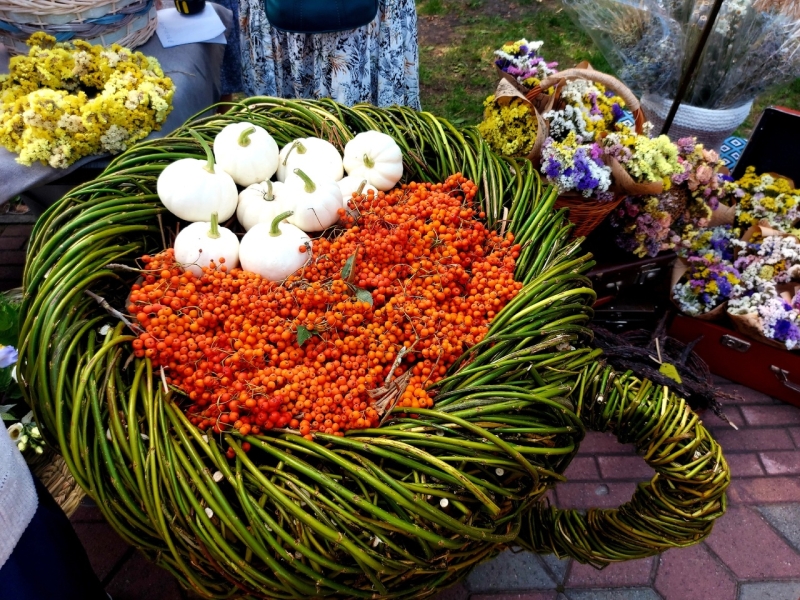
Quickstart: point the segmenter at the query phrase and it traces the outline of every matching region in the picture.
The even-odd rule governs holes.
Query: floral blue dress
[[[287,33],[274,29],[267,20],[263,0],[238,0],[243,87],[246,94],[315,99],[329,97],[347,106],[366,101],[377,106],[403,105],[420,109],[418,63],[417,18],[414,0],[381,0],[378,13],[372,22],[356,30],[312,35]]]

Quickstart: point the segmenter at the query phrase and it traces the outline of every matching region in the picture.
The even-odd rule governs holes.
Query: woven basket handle
[[[730,471],[719,446],[683,399],[668,391],[668,387],[639,382],[624,374],[617,382],[609,368],[595,376],[604,383],[585,392],[581,418],[591,429],[614,432],[621,443],[636,443],[639,452],[656,473],[649,482],[640,484],[630,501],[615,509],[591,509],[585,512],[558,509],[541,502],[530,513],[516,542],[524,548],[540,553],[553,553],[600,567],[615,562],[652,556],[673,547],[685,547],[699,542],[710,533],[715,519],[723,514],[726,506],[725,491],[730,481]]]
[[[571,79],[584,79],[601,84],[621,97],[629,110],[633,113],[637,132],[641,135],[643,126],[646,119],[638,99],[629,88],[617,79],[610,75],[590,68],[570,68],[556,73],[543,80],[540,85],[532,90],[541,93],[550,88]]]

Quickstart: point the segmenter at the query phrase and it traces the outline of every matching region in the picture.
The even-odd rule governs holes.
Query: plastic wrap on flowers
[[[586,346],[593,293],[583,273],[593,264],[572,241],[563,210],[552,211],[557,193],[543,187],[529,162],[503,159],[490,152],[474,128],[459,131],[442,119],[402,108],[344,107],[334,103],[252,98],[225,114],[191,122],[168,138],[138,145],[114,160],[101,177],[70,192],[36,223],[26,269],[19,371],[44,433],[59,446],[71,471],[119,534],[203,597],[425,598],[464,577],[473,566],[510,544],[525,543],[541,551],[566,552],[597,564],[646,555],[702,540],[722,510],[729,473],[719,449],[699,423],[668,390],[615,373],[598,362],[599,352]],[[173,224],[154,193],[157,176],[174,158],[203,155],[190,130],[210,139],[228,123],[245,120],[266,128],[281,145],[308,134],[323,137],[341,148],[356,132],[374,129],[391,134],[403,150],[407,180],[440,181],[456,171],[477,182],[487,225],[513,231],[522,249],[514,275],[524,288],[493,320],[485,339],[468,349],[435,388],[435,406],[410,417],[396,407],[381,428],[348,431],[346,436],[318,434],[313,441],[283,430],[254,435],[203,433],[181,412],[182,395],[164,384],[148,359],[134,359],[124,324],[102,327],[116,319],[106,310],[124,306],[137,257],[164,247],[162,227]],[[680,482],[664,504],[644,490],[624,512],[652,520],[671,535],[655,540],[641,528],[629,540],[636,552],[605,546],[593,522],[574,532],[570,546],[554,534],[562,518],[539,504],[545,492],[560,481],[583,436],[585,424],[606,428],[614,389],[643,391],[623,394],[625,406],[637,410],[623,433],[662,450],[650,457],[669,482]],[[681,439],[671,452],[663,443],[674,431]],[[612,388],[598,392],[597,381]]]

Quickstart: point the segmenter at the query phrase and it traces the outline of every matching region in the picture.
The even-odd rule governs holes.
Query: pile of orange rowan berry
[[[465,349],[483,339],[492,318],[516,295],[522,285],[512,279],[519,248],[510,233],[502,236],[487,229],[473,207],[476,185],[458,174],[441,184],[413,183],[352,201],[350,215],[341,210],[343,228],[314,240],[308,264],[285,281],[277,284],[240,269],[208,268],[198,279],[175,263],[172,250],[143,257],[145,280],[133,286],[128,308],[145,331],[133,343],[136,356],[150,358],[156,367],[163,367],[167,382],[181,389],[191,399],[186,414],[200,428],[219,432],[233,428],[244,434],[288,427],[309,438],[316,431],[341,435],[348,429],[378,427],[381,417],[369,392],[406,373],[407,385],[395,402],[410,409],[434,405],[426,386],[439,380]]]

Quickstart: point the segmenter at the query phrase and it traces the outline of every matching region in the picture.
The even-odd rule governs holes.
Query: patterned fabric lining
[[[238,0],[243,89],[247,95],[265,95],[289,98],[318,98],[329,97],[345,105],[367,102],[382,107],[398,104],[420,110],[418,66],[417,19],[414,0],[381,0],[378,13],[371,23],[356,30],[316,35],[294,34],[278,31],[271,26],[266,18],[263,0]]]

